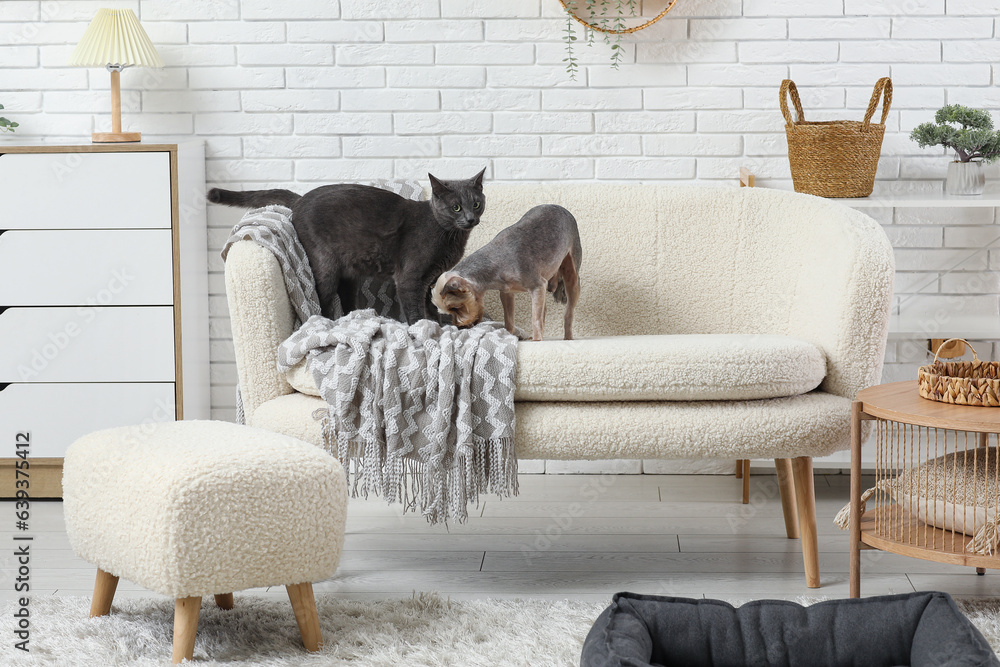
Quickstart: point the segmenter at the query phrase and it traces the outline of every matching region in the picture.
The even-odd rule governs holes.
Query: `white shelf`
[[[956,316],[950,317],[947,323],[941,324],[939,329],[925,317],[913,317],[901,316],[893,314],[890,320],[889,336],[894,338],[901,339],[944,339],[956,337],[978,340],[993,340],[1000,339],[1000,316]]]
[[[948,195],[943,192],[943,186],[941,182],[928,183],[926,188],[922,183],[898,183],[876,183],[872,196],[861,198],[838,198],[830,200],[840,202],[853,208],[902,208],[906,207],[937,208],[1000,207],[1000,183],[988,183],[983,195],[967,196]]]
[[[939,208],[956,207],[960,208],[981,207],[1000,207],[1000,181],[987,182],[983,195],[969,196],[948,195],[944,193],[944,179],[928,181],[875,181],[872,195],[862,198],[826,198],[827,200],[844,204],[853,208],[890,208],[894,207],[907,208],[919,207]],[[782,182],[759,186],[782,190],[792,190],[792,184]]]

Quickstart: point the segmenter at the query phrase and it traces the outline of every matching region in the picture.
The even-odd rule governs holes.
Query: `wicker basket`
[[[885,122],[891,105],[892,84],[888,76],[877,81],[863,121],[806,121],[795,83],[788,79],[782,82],[780,92],[780,108],[785,119],[789,161],[795,191],[819,196],[840,198],[869,196],[872,191],[885,128]],[[883,98],[881,123],[873,124],[871,120],[880,98]],[[798,118],[793,120],[788,108],[787,99],[790,95]]]
[[[918,368],[919,395],[924,398],[936,401],[955,404],[985,407],[1000,407],[1000,362],[980,361],[973,347],[969,345],[973,352],[973,361],[941,362],[936,352],[933,363]],[[946,341],[937,349],[939,350],[950,341]]]
[[[575,11],[576,7],[570,8],[566,0],[559,0],[565,11],[575,20],[590,30],[603,33],[619,35],[622,34],[630,34],[646,28],[657,22],[665,16],[674,6],[677,0],[668,0],[667,4],[658,15],[638,25],[629,28],[615,29],[608,26],[581,18]],[[604,17],[610,19],[610,16]]]

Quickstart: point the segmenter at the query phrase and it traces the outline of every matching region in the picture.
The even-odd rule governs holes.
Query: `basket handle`
[[[933,363],[938,363],[938,358],[939,352],[949,343],[955,341],[961,341],[972,350],[974,361],[978,362],[978,356],[975,350],[971,344],[966,340],[962,338],[951,338],[941,343],[935,352]]]
[[[781,112],[786,121],[787,126],[795,124],[788,109],[787,96],[791,97],[796,113],[799,122],[804,121],[804,114],[799,95],[796,86],[793,81],[789,79],[782,80],[779,95]]]
[[[892,83],[890,77],[883,77],[876,82],[873,93],[864,117],[864,128],[868,128],[880,98],[883,97],[882,114],[880,124],[884,125],[886,121],[890,108],[892,99]]]

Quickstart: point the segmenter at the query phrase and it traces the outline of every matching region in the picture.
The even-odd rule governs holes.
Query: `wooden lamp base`
[[[121,121],[120,80],[120,69],[111,69],[112,117],[112,131],[103,133],[92,133],[92,143],[141,142],[141,132],[122,132]]]
[[[92,143],[134,142],[141,142],[141,132],[107,132],[105,133],[92,133]]]

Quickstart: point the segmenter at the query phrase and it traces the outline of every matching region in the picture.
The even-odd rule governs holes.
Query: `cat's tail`
[[[233,191],[216,188],[212,188],[207,195],[208,202],[236,207],[257,208],[273,204],[279,204],[290,208],[302,196],[286,189],[279,189],[252,191]]]

